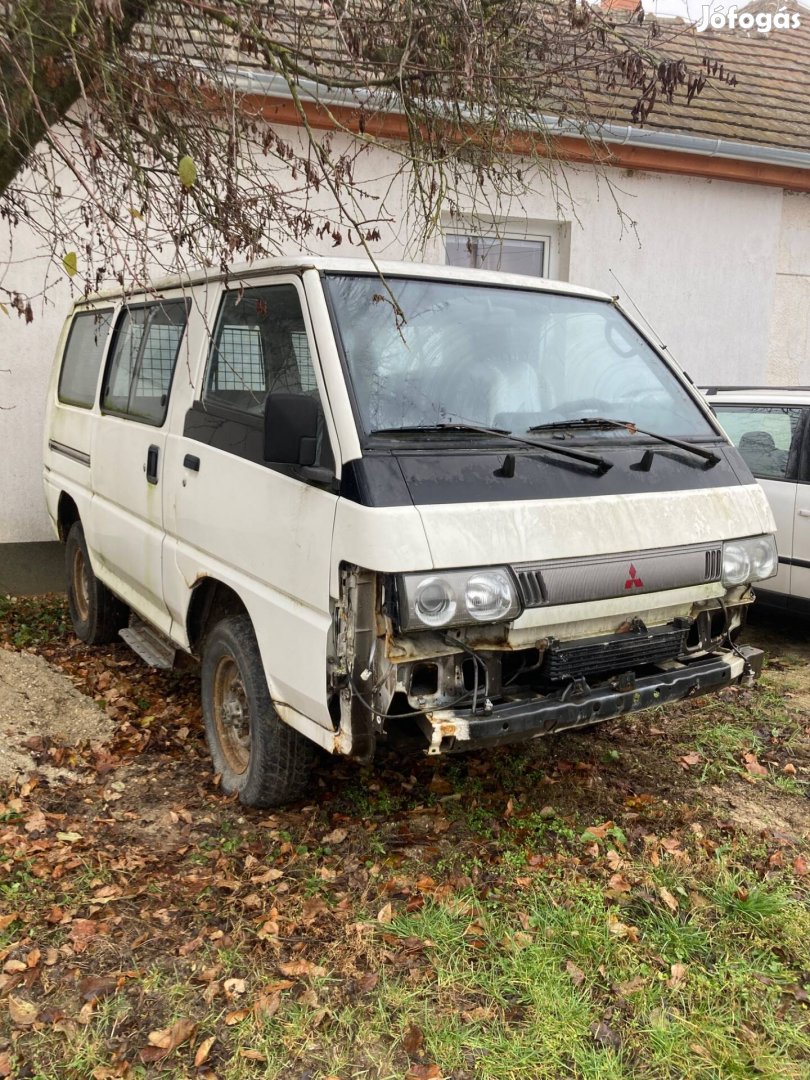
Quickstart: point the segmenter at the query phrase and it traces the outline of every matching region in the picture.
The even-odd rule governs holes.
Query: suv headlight
[[[774,577],[778,570],[778,557],[774,537],[771,533],[759,536],[725,542],[723,546],[723,563],[721,579],[724,586],[735,586]]]
[[[512,619],[521,612],[521,606],[511,573],[504,567],[498,567],[422,574],[405,574],[397,577],[400,627],[404,630],[444,627],[454,625],[485,623]]]

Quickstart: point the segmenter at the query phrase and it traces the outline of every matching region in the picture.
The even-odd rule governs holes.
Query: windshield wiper
[[[571,428],[602,428],[625,429],[631,434],[639,434],[676,447],[704,459],[704,469],[712,468],[721,461],[720,456],[713,452],[678,439],[639,428],[631,421],[617,420],[602,418],[584,417],[565,421],[558,421],[529,427],[529,432],[566,429]],[[645,471],[649,470],[655,454],[654,450],[648,450],[635,468]]]
[[[509,436],[509,429],[481,427],[477,425],[459,422],[439,422],[434,424],[410,425],[406,426],[375,429],[368,433],[372,435],[385,435],[403,433],[428,433],[436,431],[450,431],[471,432]]]
[[[372,430],[369,434],[373,436],[403,433],[427,433],[447,431],[469,432],[499,437],[523,446],[549,451],[594,467],[598,470],[598,475],[602,475],[612,467],[612,463],[601,457],[543,441],[529,439],[512,433],[505,429],[488,427],[462,422],[445,422],[433,424],[416,425]]]

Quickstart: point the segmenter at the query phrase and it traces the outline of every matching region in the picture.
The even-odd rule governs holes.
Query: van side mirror
[[[264,420],[264,457],[266,461],[284,464],[311,466],[316,461],[319,404],[314,398],[288,393],[272,393],[266,398]]]
[[[302,478],[316,484],[331,484],[335,477],[334,470],[316,466],[319,423],[321,419],[321,406],[317,399],[299,394],[281,393],[270,393],[266,399],[264,417],[264,458],[267,462],[300,466]]]

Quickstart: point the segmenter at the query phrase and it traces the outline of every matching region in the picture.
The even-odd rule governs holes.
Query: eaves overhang
[[[810,192],[810,152],[793,148],[644,128],[633,125],[599,121],[580,126],[552,115],[539,114],[531,119],[533,131],[516,130],[508,146],[515,154],[543,152],[544,141],[551,140],[555,156],[567,161],[596,163],[604,167],[628,168],[782,187],[790,191]],[[301,125],[303,109],[307,122],[312,128],[360,131],[368,138],[405,139],[409,133],[403,112],[367,91],[332,89],[306,79],[297,82],[295,97],[283,76],[258,69],[233,67],[225,72],[232,86],[245,95],[245,103],[271,122]]]

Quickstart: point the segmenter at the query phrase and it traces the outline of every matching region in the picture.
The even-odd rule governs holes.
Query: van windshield
[[[328,274],[328,288],[362,424],[367,433],[468,424],[522,435],[538,425],[595,417],[626,421],[664,435],[703,438],[717,435],[693,400],[662,360],[610,302],[524,289],[389,277],[386,281],[406,319],[398,324],[390,293],[379,279],[373,276]],[[598,438],[627,438],[627,429],[598,430]]]

